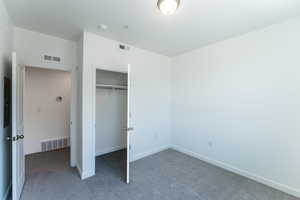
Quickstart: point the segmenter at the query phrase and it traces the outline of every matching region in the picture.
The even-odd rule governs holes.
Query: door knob
[[[24,135],[17,135],[17,140],[20,139],[24,139]]]

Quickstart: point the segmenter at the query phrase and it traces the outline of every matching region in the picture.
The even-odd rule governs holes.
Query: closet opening
[[[128,118],[129,116],[128,112],[129,108],[129,91],[128,82],[129,78],[127,73],[126,73],[96,69],[95,115],[95,120],[96,124],[95,129],[95,155],[96,173],[100,173],[104,175],[104,177],[114,178],[122,180],[127,183],[129,183],[129,145],[128,126],[129,122]]]

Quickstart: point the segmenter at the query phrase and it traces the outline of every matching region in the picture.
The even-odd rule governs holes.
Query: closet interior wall
[[[126,148],[126,135],[124,129],[127,125],[127,89],[118,89],[110,88],[96,87],[96,137],[95,135],[96,141],[95,154],[97,156]],[[96,74],[96,85],[102,84],[105,85],[113,85],[126,86],[127,82],[127,74],[123,73],[100,70],[97,69]]]

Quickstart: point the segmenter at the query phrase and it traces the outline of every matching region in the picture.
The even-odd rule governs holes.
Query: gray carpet
[[[128,185],[124,183],[122,166],[125,166],[122,160],[125,152],[121,151],[97,157],[96,164],[97,171],[96,176],[83,181],[81,181],[75,169],[68,167],[69,154],[68,150],[34,154],[26,157],[26,171],[27,179],[22,196],[22,200],[130,200],[300,200],[261,184],[203,162],[173,150],[167,150],[132,163],[131,166],[131,178],[132,182]]]

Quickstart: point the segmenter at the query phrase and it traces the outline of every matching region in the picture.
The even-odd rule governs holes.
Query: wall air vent
[[[44,55],[44,60],[49,61],[53,60],[52,59],[52,56],[46,55]]]
[[[48,140],[41,141],[41,152],[52,151],[52,150],[56,150],[69,147],[70,145],[70,139],[69,137],[65,137],[63,138],[59,138]]]
[[[47,55],[44,55],[43,58],[44,61],[51,62],[61,62],[61,58],[59,57]]]
[[[61,58],[59,57],[52,57],[52,60],[56,62],[60,62],[61,60]]]
[[[129,51],[130,49],[130,47],[125,45],[119,44],[119,49],[122,50]]]

